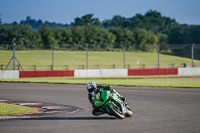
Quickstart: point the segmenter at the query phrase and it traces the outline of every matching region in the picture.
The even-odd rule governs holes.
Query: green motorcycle
[[[112,93],[111,91],[105,90],[101,90],[101,92],[99,89],[95,90],[94,90],[92,94],[94,98],[94,106],[97,107],[101,108],[103,111],[112,116],[116,116],[117,118],[122,119],[126,117],[131,117],[133,113],[130,108],[129,108],[127,104],[126,104],[121,100],[122,99],[118,97],[116,93]]]

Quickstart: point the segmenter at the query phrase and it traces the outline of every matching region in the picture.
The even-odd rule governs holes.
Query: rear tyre
[[[109,103],[106,105],[106,108],[110,111],[113,116],[115,116],[120,119],[124,119],[126,117],[120,113],[121,111],[120,110],[120,106],[119,108],[119,109],[118,109],[114,107]]]

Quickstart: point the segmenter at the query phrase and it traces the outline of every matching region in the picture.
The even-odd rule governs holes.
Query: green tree
[[[107,28],[109,29],[113,27],[127,28],[131,30],[133,30],[137,28],[144,29],[148,31],[151,31],[157,35],[160,43],[167,44],[168,42],[168,35],[172,29],[178,25],[178,24],[175,19],[172,19],[168,17],[162,16],[160,12],[156,11],[148,10],[144,15],[140,14],[136,14],[136,15],[130,18],[126,18],[119,15],[114,16],[112,19],[109,19],[102,22],[102,25]]]
[[[49,48],[53,46],[56,48],[60,47],[59,46],[57,40],[55,38],[55,31],[51,28],[47,26],[42,26],[44,27],[39,28],[39,32],[42,40],[43,45],[45,45]]]
[[[93,14],[88,14],[86,15],[85,15],[80,18],[79,17],[75,18],[75,21],[70,24],[73,26],[83,26],[96,25],[96,26],[100,25],[100,20],[99,22],[98,18],[93,18]]]
[[[90,45],[90,47],[92,47],[98,49],[105,49],[110,50],[112,48],[115,41],[115,36],[106,29],[104,27],[91,25],[92,26],[86,26],[85,29],[85,35],[86,43]]]
[[[128,27],[128,23],[126,18],[119,15],[114,15],[116,16],[112,16],[114,17],[110,20],[111,19],[105,20],[102,22],[102,26],[107,27],[105,28],[119,27]]]
[[[173,53],[176,55],[186,57],[191,57],[191,48],[193,43],[198,44],[200,44],[200,27],[199,25],[195,26],[191,26],[184,24],[185,25],[180,25],[172,29],[169,35],[169,42],[171,47],[174,47],[174,45],[180,49],[172,49]],[[200,52],[199,49],[196,49],[194,53],[198,53]],[[199,55],[194,58],[200,59]],[[183,45],[184,44],[186,45]]]
[[[41,46],[41,40],[40,36],[37,31],[32,30],[30,26],[17,26],[13,28],[14,38],[12,39],[16,39],[15,40],[14,44],[15,42],[18,46],[19,47],[25,49],[29,48],[30,49],[37,48]]]
[[[61,48],[69,48],[67,49],[71,48],[72,44],[73,44],[72,35],[71,29],[67,29],[61,28],[63,29],[57,29],[55,32],[55,39],[57,40],[58,44]]]
[[[178,26],[172,29],[169,35],[169,43],[172,44],[184,44],[185,40],[184,36],[185,37],[184,33],[185,35],[185,29],[190,28],[186,25],[181,25],[183,26]]]
[[[5,44],[8,48],[9,49],[13,48],[11,47],[11,43],[12,45],[14,43],[13,38],[14,34],[13,36],[13,27],[12,26],[2,25],[0,27],[0,45],[5,47]]]
[[[105,49],[110,50],[112,48],[115,41],[115,36],[106,29],[105,28],[100,26],[91,25],[89,26],[78,26],[71,28],[72,36],[73,47],[76,49],[84,50],[86,46],[86,44],[89,44],[89,47],[97,50],[98,49]]]
[[[37,48],[41,46],[41,40],[40,36],[37,31],[32,30],[30,26],[18,26],[14,27],[10,26],[0,26],[0,41],[2,45],[10,45],[10,49],[14,43],[17,44],[17,49],[25,49],[29,48],[30,49]]]
[[[138,28],[134,30],[136,45],[137,45],[137,49],[143,50],[146,51],[151,51],[155,49],[156,47],[157,49],[158,39],[158,38],[153,32],[145,30],[146,29],[140,29]]]
[[[110,31],[112,33],[116,36],[115,47],[116,48],[123,48],[123,47],[126,43],[126,47],[129,48],[136,47],[134,46],[135,42],[135,39],[134,34],[131,30],[127,29],[128,28],[123,29],[119,27],[113,27],[115,28],[111,28]]]
[[[148,30],[149,30],[157,34],[157,33],[168,34],[169,34],[170,30],[175,27],[178,23],[174,20],[176,19],[171,19],[168,17],[162,16],[160,12],[149,10],[144,16],[140,14],[136,14],[138,15],[132,17],[131,19],[130,17],[130,27],[135,28],[142,28]]]
[[[77,27],[73,27],[71,28],[72,36],[72,43],[73,41],[72,47],[77,50],[77,49],[84,50],[85,48],[86,41],[85,36],[85,27],[83,26],[75,26]]]

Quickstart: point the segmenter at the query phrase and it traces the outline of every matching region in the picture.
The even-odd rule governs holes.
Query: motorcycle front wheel
[[[127,109],[126,117],[130,117],[134,114],[133,113],[130,108],[127,108]]]
[[[126,117],[123,115],[122,114],[120,107],[113,107],[109,102],[106,106],[106,108],[110,111],[113,116],[115,116],[120,119],[124,119]]]

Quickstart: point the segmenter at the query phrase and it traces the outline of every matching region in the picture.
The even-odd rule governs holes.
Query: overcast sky
[[[69,24],[74,21],[74,18],[78,17],[82,17],[82,16],[90,13],[94,14],[94,18],[99,18],[100,22],[106,19],[111,19],[115,15],[120,15],[127,18],[134,16],[139,13],[144,15],[147,11],[151,10],[155,10],[159,12],[163,15],[174,19],[181,24],[185,23],[188,24],[200,24],[200,0],[0,0],[0,17],[3,23],[10,23],[16,21],[19,23],[21,20],[25,20],[27,16],[31,16],[31,18],[36,20],[40,19],[44,21],[54,22],[66,24]]]

